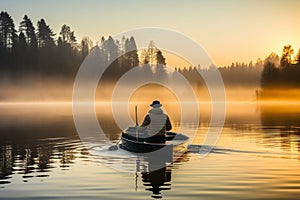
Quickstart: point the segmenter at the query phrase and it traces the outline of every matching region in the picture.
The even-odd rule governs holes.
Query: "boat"
[[[122,131],[121,142],[120,147],[125,150],[136,153],[144,153],[153,152],[160,149],[164,147],[170,147],[173,151],[173,148],[182,147],[186,144],[189,139],[189,137],[180,133],[172,132],[166,132],[166,142],[164,143],[151,143],[147,142],[146,138],[147,132],[145,128],[144,129],[138,126],[134,127],[129,127]]]

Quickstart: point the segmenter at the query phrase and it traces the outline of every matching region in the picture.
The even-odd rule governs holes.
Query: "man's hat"
[[[162,106],[163,105],[159,103],[161,102],[157,100],[154,100],[150,106],[154,108],[157,108]]]

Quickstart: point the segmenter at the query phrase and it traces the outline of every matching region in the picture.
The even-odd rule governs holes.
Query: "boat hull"
[[[133,152],[140,153],[152,152],[160,149],[169,145],[157,144],[152,144],[143,142],[139,142],[132,140],[129,139],[125,137],[122,137],[122,139],[121,148],[122,148],[129,151]]]
[[[122,132],[122,136],[121,140],[122,142],[120,146],[121,148],[126,150],[129,151],[137,153],[144,153],[153,152],[158,150],[162,148],[168,149],[172,149],[173,151],[173,147],[182,146],[187,142],[189,138],[187,136],[180,134],[172,132],[167,132],[166,135],[166,142],[164,143],[152,143],[146,142],[145,138],[141,138],[137,137],[134,133],[133,127],[129,130],[131,131],[126,130]]]

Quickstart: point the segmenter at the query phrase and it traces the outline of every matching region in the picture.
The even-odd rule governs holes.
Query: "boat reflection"
[[[162,194],[161,191],[166,190],[171,190],[171,172],[172,174],[171,168],[163,167],[163,168],[153,171],[147,172],[143,172],[142,175],[142,180],[144,184],[143,185],[147,188],[145,189],[152,192],[152,197],[155,198],[162,198]]]
[[[184,162],[188,162],[189,160],[188,153],[186,152],[182,154],[179,154],[175,152],[173,159],[173,163],[169,163],[162,157],[154,159],[149,157],[145,159],[145,158],[136,161],[136,177],[138,177],[137,173],[141,173],[141,178],[146,191],[150,191],[151,193],[151,197],[157,199],[163,198],[163,191],[170,190],[171,190],[172,172],[173,167],[174,169],[175,163],[178,167],[178,164]],[[137,181],[136,179],[136,183],[137,185]],[[136,184],[136,188],[138,187]]]

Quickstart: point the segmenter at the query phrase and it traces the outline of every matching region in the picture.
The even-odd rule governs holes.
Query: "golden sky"
[[[284,45],[291,44],[296,53],[300,47],[300,1],[294,0],[226,0],[209,0],[211,1],[191,0],[182,1],[178,0],[166,0],[162,1],[156,0],[149,1],[129,0],[87,0],[83,1],[79,0],[50,1],[42,0],[29,0],[25,1],[19,0],[0,0],[1,10],[6,11],[12,16],[17,27],[25,14],[29,16],[35,25],[39,19],[44,18],[56,34],[58,34],[62,25],[65,24],[69,25],[75,32],[76,37],[80,41],[83,36],[89,36],[94,42],[99,40],[101,36],[115,35],[119,33],[132,29],[144,27],[158,27],[170,29],[177,31],[190,37],[202,46],[207,52],[217,66],[229,65],[233,62],[247,62],[251,61],[255,62],[258,57],[263,59],[272,52],[280,54]]]

